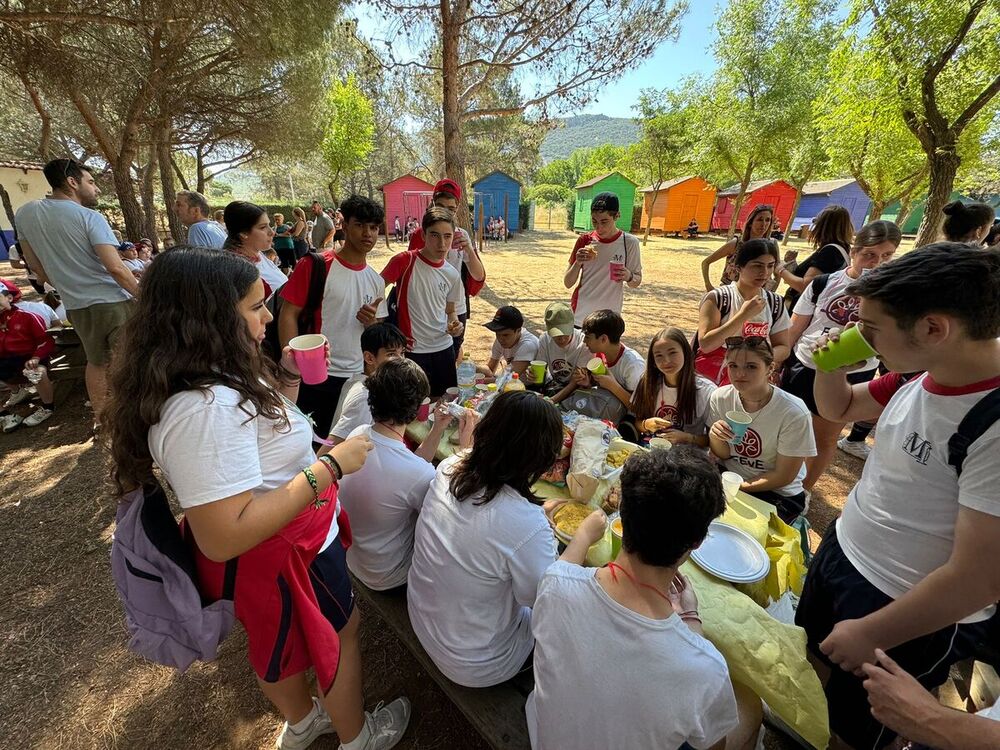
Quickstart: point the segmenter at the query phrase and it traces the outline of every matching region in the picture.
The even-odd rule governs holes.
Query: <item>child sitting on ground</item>
[[[574,388],[571,384],[572,374],[576,368],[584,366],[591,356],[583,342],[583,333],[574,327],[574,314],[570,305],[562,302],[553,302],[546,307],[544,319],[546,332],[539,338],[536,360],[546,363],[546,380],[543,392],[552,397],[553,402],[560,403]]]
[[[753,748],[763,720],[761,702],[749,689],[732,683],[724,658],[703,635],[698,600],[690,582],[677,570],[706,536],[710,522],[724,511],[725,502],[719,475],[703,451],[680,445],[671,450],[633,453],[621,474],[622,549],[615,561],[597,570],[570,563],[565,557],[548,567],[540,582],[531,620],[535,644],[533,661],[535,684],[525,710],[533,750],[632,748],[722,747],[746,750]],[[604,522],[593,529],[585,522],[575,536],[588,535],[587,543],[599,540],[605,531]],[[607,704],[609,696],[621,696],[611,711],[592,710]]]
[[[36,388],[42,405],[26,417],[16,413],[9,413],[0,418],[0,426],[5,434],[11,432],[23,423],[28,426],[36,426],[49,418],[54,410],[54,398],[53,387],[44,364],[55,349],[55,345],[38,316],[19,309],[9,288],[0,285],[0,384],[23,381],[25,371],[32,373],[32,379],[37,378]],[[31,398],[27,386],[13,392],[3,405],[3,410],[9,410]]]
[[[502,364],[523,379],[531,360],[536,358],[539,342],[538,336],[523,328],[524,320],[522,313],[514,306],[505,306],[498,309],[492,321],[482,325],[497,335],[492,347],[490,358],[485,368],[480,367],[476,369],[490,381],[495,377],[498,366]]]

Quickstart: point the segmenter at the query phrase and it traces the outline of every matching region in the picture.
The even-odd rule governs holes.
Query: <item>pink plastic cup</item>
[[[429,419],[430,407],[430,398],[424,398],[418,409],[417,416],[417,421],[424,422]]]
[[[626,264],[622,263],[611,262],[609,265],[609,276],[612,281],[616,281],[616,271],[624,270]]]
[[[313,385],[325,382],[328,376],[326,355],[325,351],[326,337],[321,334],[310,334],[293,337],[289,343],[296,364],[299,369],[304,383]]]

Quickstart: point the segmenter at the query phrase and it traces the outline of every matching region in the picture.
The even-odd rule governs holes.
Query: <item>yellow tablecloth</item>
[[[447,458],[455,453],[457,446],[450,443],[450,438],[455,432],[457,428],[457,423],[446,429],[435,453],[435,460],[439,462]],[[421,422],[417,421],[409,424],[405,431],[406,437],[417,444],[421,444],[429,433],[433,423],[429,421]]]

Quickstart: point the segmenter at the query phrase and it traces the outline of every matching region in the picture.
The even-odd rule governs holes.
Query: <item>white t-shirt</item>
[[[377,299],[382,299],[375,316],[382,319],[388,315],[385,299],[385,282],[377,271],[366,264],[356,266],[345,263],[335,252],[329,265],[322,300],[321,331],[330,342],[330,360],[328,368],[329,375],[336,377],[347,377],[363,371],[364,365],[360,339],[365,327],[356,317],[358,310],[364,305],[373,303]]]
[[[130,270],[141,274],[145,269],[145,264],[140,259],[122,259],[123,264]]]
[[[627,392],[634,392],[645,371],[646,363],[642,355],[629,347],[621,345],[620,353],[614,364],[608,364],[608,371]]]
[[[857,485],[852,489],[837,527],[838,538],[847,558],[873,586],[894,599],[901,597],[948,560],[952,552],[958,511],[963,507],[1000,517],[1000,422],[994,423],[983,436],[970,445],[960,478],[948,461],[948,443],[965,414],[992,389],[1000,388],[1000,377],[963,388],[940,386],[926,373],[899,387],[899,376],[893,372],[869,383],[870,394],[886,406],[878,420],[878,438]],[[988,618],[991,607],[962,620],[972,622]]]
[[[457,311],[459,300],[464,297],[464,289],[459,272],[445,260],[435,264],[417,252],[413,261],[413,268],[406,288],[398,294],[398,316],[400,327],[412,342],[412,353],[437,353],[453,345],[453,338],[447,331],[448,319],[446,309],[448,302],[455,303]],[[404,273],[409,262],[409,253],[400,253],[390,261],[383,273],[386,280],[391,284]]]
[[[708,748],[738,726],[736,701],[725,660],[710,642],[695,633],[675,614],[664,620],[651,619],[627,608],[612,599],[595,579],[595,570],[558,561],[542,577],[531,625],[536,639],[534,655],[535,688],[527,700],[526,713],[532,750],[606,750],[611,747],[632,750],[674,750],[686,742],[697,748]]]
[[[821,336],[826,334],[833,327],[844,328],[849,322],[859,322],[859,298],[844,293],[845,289],[854,281],[844,269],[830,274],[825,287],[820,293],[813,304],[813,280],[799,297],[793,309],[794,315],[811,316],[811,320],[796,344],[795,351],[796,358],[806,367],[816,370],[812,355],[812,346]],[[878,359],[873,357],[851,371],[863,371],[875,369],[878,365]]]
[[[790,318],[784,305],[776,295],[772,296],[761,291],[765,298],[765,304],[764,309],[753,317],[745,321],[739,335],[744,336],[764,336],[770,338],[771,334],[790,329]],[[728,300],[729,306],[728,312],[720,318],[720,326],[726,323],[731,317],[737,313],[744,303],[744,299],[738,289],[736,281],[719,287],[715,290],[719,295],[719,302],[724,295]],[[772,310],[772,299],[777,300],[774,305]]]
[[[226,386],[214,384],[206,390],[184,390],[167,399],[160,411],[160,421],[150,428],[148,439],[149,450],[154,461],[163,471],[182,508],[188,508],[209,503],[248,491],[264,493],[284,485],[303,469],[316,461],[312,446],[312,428],[305,416],[286,400],[289,428],[283,428],[279,423],[260,416],[249,418],[253,408],[248,402],[240,409],[240,393]],[[332,534],[336,537],[337,521],[334,517]]]
[[[491,358],[503,362],[508,366],[512,365],[515,361],[530,361],[536,359],[539,345],[539,338],[522,326],[519,340],[509,349],[503,348],[498,340],[494,339],[491,351]]]
[[[461,277],[462,266],[468,263],[467,256],[467,252],[460,252],[454,249],[450,249],[446,257],[446,261],[456,269]],[[460,299],[456,304],[455,310],[456,314],[462,315],[468,312],[467,300],[463,287],[463,292]],[[456,238],[464,235],[470,246],[472,245],[472,238],[466,230],[460,227],[456,227],[455,234]]]
[[[412,453],[401,441],[390,439],[364,426],[354,430],[349,437],[367,433],[374,445],[361,469],[344,477],[340,482],[338,495],[350,519],[353,543],[347,551],[347,566],[364,584],[375,590],[385,590],[406,584],[413,547],[414,527],[428,487],[435,475],[435,466]],[[334,542],[334,534],[323,547]]]
[[[535,359],[547,362],[546,377],[562,387],[569,383],[574,368],[585,366],[586,362],[591,358],[591,354],[583,343],[583,333],[579,330],[574,330],[571,341],[566,348],[560,348],[548,333],[544,333],[539,339],[538,348]]]
[[[341,389],[337,404],[331,424],[336,425],[343,413],[344,404],[347,396],[351,391],[355,384],[360,383],[364,384],[368,376],[363,371],[350,376],[344,384]]]
[[[620,232],[615,238],[609,241],[601,240],[593,242],[591,246],[597,253],[595,258],[583,264],[580,274],[580,280],[572,296],[571,305],[574,309],[576,325],[581,325],[588,314],[596,310],[609,309],[621,314],[623,303],[625,282],[611,281],[609,266],[612,262],[624,264],[627,269],[638,275],[642,273],[640,243],[636,237],[626,232]],[[576,262],[577,249],[573,248],[570,263]]]
[[[531,611],[542,574],[556,559],[556,542],[542,509],[505,486],[491,502],[478,506],[476,496],[459,503],[448,491],[452,468],[464,457],[463,453],[442,461],[428,490],[416,526],[412,562],[408,578],[408,612],[414,632],[438,668],[452,681],[468,687],[490,687],[513,677],[527,660],[534,643],[530,625]]]
[[[734,386],[726,385],[715,390],[710,397],[710,424],[725,418],[726,412],[734,410],[745,411],[753,420],[740,444],[731,447],[731,457],[723,462],[727,470],[733,471],[750,480],[774,469],[778,455],[807,458],[817,455],[810,411],[801,399],[775,387],[770,400],[761,410],[747,413]],[[789,485],[774,489],[775,493],[793,497],[801,492],[806,470],[804,463],[795,478]]]
[[[288,278],[274,263],[261,252],[256,263],[256,267],[261,278],[269,291],[269,294],[274,294],[287,282]]]
[[[670,421],[676,429],[698,436],[706,434],[709,423],[709,401],[717,386],[706,378],[695,375],[696,384],[694,420],[690,423],[684,424],[680,423],[680,417],[676,406],[678,389],[670,386],[664,382],[661,386],[657,408],[655,416]]]
[[[335,422],[330,434],[343,440],[347,439],[350,434],[358,428],[372,424],[372,418],[370,408],[368,404],[368,391],[364,379],[356,381],[351,385],[344,398],[341,411]]]
[[[48,305],[42,302],[20,301],[16,303],[18,309],[31,313],[42,320],[43,324],[46,328],[61,325],[61,320],[56,311]]]

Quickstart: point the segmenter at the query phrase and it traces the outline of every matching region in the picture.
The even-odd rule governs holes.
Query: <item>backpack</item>
[[[575,390],[561,403],[565,409],[575,411],[584,416],[590,417],[617,425],[626,414],[626,407],[614,394],[604,388],[588,388]]]
[[[388,295],[386,301],[388,314],[387,315],[387,322],[399,328],[399,289],[408,284],[416,258],[417,251],[411,252],[407,267],[393,286]]]
[[[119,502],[111,550],[111,568],[116,587],[125,612],[126,625],[130,634],[129,649],[153,662],[185,671],[195,660],[210,661],[216,659],[219,646],[231,630],[235,618],[233,600],[237,562],[236,557],[226,563],[222,600],[209,603],[203,601],[198,589],[194,556],[171,511],[162,485],[154,481],[125,495]]]
[[[950,438],[948,442],[948,463],[955,468],[957,476],[961,475],[963,466],[969,447],[1000,419],[1000,387],[993,390],[976,403],[967,413],[961,421],[956,431]]]
[[[311,263],[309,286],[305,305],[299,313],[297,329],[299,335],[320,332],[315,330],[315,312],[321,306],[327,275],[327,267],[323,256],[315,252],[308,252],[298,261]],[[265,328],[264,350],[271,359],[276,362],[280,361],[282,349],[279,334],[279,320],[283,300],[279,293],[273,293],[267,303],[273,318]]]

